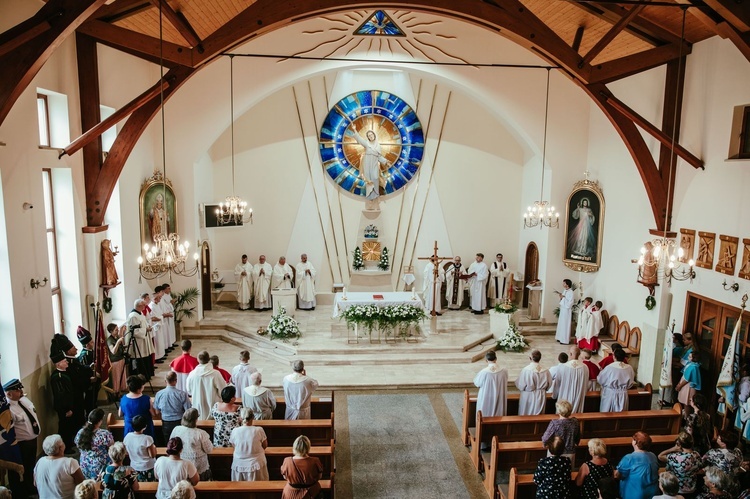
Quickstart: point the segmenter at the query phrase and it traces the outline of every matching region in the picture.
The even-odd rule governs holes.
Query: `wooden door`
[[[529,289],[526,287],[530,282],[538,279],[539,254],[537,245],[533,242],[528,244],[526,251],[524,271],[524,279],[523,300],[522,307],[526,308],[528,305]]]
[[[201,247],[201,289],[202,305],[203,311],[212,310],[212,288],[211,277],[210,248],[208,242],[204,241]]]

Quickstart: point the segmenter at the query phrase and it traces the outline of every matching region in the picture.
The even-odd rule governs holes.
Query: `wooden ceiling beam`
[[[682,55],[686,55],[690,53],[692,49],[690,45],[685,43],[681,50],[679,44],[671,45],[666,45],[633,54],[592,66],[590,74],[587,80],[590,83],[608,83],[660,66],[678,58]]]
[[[202,45],[199,37],[184,15],[176,11],[170,7],[166,0],[150,0],[157,8],[161,8],[162,13],[173,27],[177,30],[190,47],[193,47],[197,49],[199,53],[203,53],[204,49]]]
[[[102,6],[93,17],[105,22],[112,23],[132,16],[142,12],[152,7],[152,5],[149,0],[116,0],[110,4]]]
[[[99,81],[97,50],[97,44],[94,39],[76,32],[76,50],[81,123],[83,129],[89,129],[101,120]],[[87,191],[92,186],[88,185],[95,180],[102,165],[102,144],[99,134],[94,139],[86,142],[83,152],[84,181]]]
[[[739,32],[744,33],[750,31],[750,1],[746,0],[705,0],[703,1],[729,23],[735,27]]]
[[[583,57],[581,63],[580,62],[581,68],[585,64],[591,63],[596,56],[600,54],[602,50],[608,46],[630,23],[635,18],[636,18],[646,5],[642,4],[634,7],[624,16],[619,20],[615,24]]]
[[[5,41],[0,41],[0,57],[1,57],[29,42],[52,27],[48,21],[42,21],[38,23],[35,23],[27,29],[21,32],[16,36]]]
[[[717,24],[716,29],[717,34],[723,38],[730,40],[746,58],[750,62],[750,33],[739,33],[735,27],[726,22]]]

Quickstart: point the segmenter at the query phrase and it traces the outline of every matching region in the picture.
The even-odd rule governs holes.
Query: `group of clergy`
[[[491,306],[501,303],[508,297],[510,284],[508,280],[510,272],[502,254],[498,253],[494,262],[489,267],[484,261],[483,253],[477,253],[475,259],[466,270],[462,265],[461,256],[456,256],[445,269],[434,257],[427,263],[423,272],[423,296],[426,309],[430,312],[434,309],[438,316],[442,311],[441,294],[443,281],[446,283],[445,297],[448,309],[457,310],[463,306],[465,288],[469,292],[471,312],[475,314],[483,314],[487,306],[488,293]],[[489,283],[489,293],[486,291]],[[437,264],[437,272],[434,270]],[[434,297],[440,298],[435,301]]]
[[[265,255],[260,255],[256,265],[249,263],[247,255],[243,254],[241,258],[241,262],[236,265],[234,272],[237,279],[237,299],[240,310],[268,310],[272,308],[271,289],[296,289],[298,297],[298,308],[304,310],[314,310],[316,305],[315,292],[315,281],[316,271],[306,254],[302,254],[295,271],[286,261],[284,256],[279,257],[278,261],[273,267],[266,260]]]
[[[543,368],[540,363],[542,356],[540,350],[533,350],[530,355],[530,364],[522,369],[515,384],[520,392],[518,415],[538,415],[544,413],[547,393],[551,388],[554,400],[566,400],[571,403],[573,413],[583,412],[585,398],[590,386],[590,368],[581,358],[582,351],[576,346],[571,346],[568,354],[562,355],[560,360],[564,361],[550,369]],[[635,384],[635,374],[632,366],[628,365],[625,351],[616,347],[613,352],[598,365],[596,380],[601,388],[600,412],[619,412],[628,410],[628,397],[627,390]],[[484,356],[488,365],[475,376],[474,383],[479,389],[477,397],[477,410],[482,412],[483,417],[507,415],[507,392],[508,378],[507,369],[498,365],[495,351],[490,351]]]

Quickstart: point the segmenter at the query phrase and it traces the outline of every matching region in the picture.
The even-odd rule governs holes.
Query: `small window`
[[[49,107],[48,98],[46,94],[37,93],[37,106],[39,125],[40,145],[46,147],[50,147],[50,130]]]
[[[43,187],[48,256],[49,260],[50,288],[51,293],[54,328],[55,334],[64,332],[64,322],[62,296],[59,275],[59,268],[57,248],[57,237],[54,213],[54,199],[52,187],[52,174],[51,169],[43,169]]]
[[[750,158],[750,106],[746,106],[743,111],[741,132],[740,130],[739,158]]]

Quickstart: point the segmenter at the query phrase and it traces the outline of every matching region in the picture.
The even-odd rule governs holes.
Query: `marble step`
[[[282,342],[271,341],[258,335],[219,329],[188,329],[183,332],[183,338],[191,339],[192,341],[204,339],[218,339],[236,346],[239,350],[246,349],[252,353],[250,354],[262,355],[267,358],[285,364],[289,364],[298,358],[297,350],[291,343],[287,344]]]
[[[347,366],[351,365],[355,366],[378,365],[413,365],[415,362],[415,356],[412,352],[396,353],[392,351],[386,356],[380,354],[360,355],[353,357],[350,355],[316,355],[300,352],[300,356],[304,358],[306,367],[327,366]],[[470,353],[459,353],[435,355],[427,356],[419,359],[419,364],[464,364],[474,362],[475,354]]]

